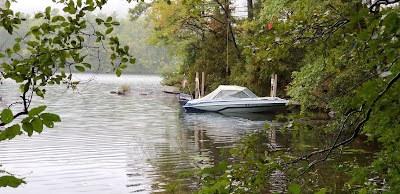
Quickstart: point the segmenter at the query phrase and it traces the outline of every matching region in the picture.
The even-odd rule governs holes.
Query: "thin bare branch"
[[[230,18],[229,20],[230,15],[229,14],[229,10],[223,5],[222,4],[219,0],[213,0],[216,1],[221,8],[224,12],[225,13],[228,24],[227,28],[229,28],[230,34],[232,36],[232,40],[231,40],[234,44],[235,48],[237,52],[237,55],[239,59],[241,58],[240,51],[237,45],[235,37],[233,33],[233,31],[230,21],[229,23]],[[228,39],[229,41],[229,38]]]
[[[361,115],[364,115],[364,118],[360,121],[359,121],[357,125],[354,129],[353,134],[348,138],[338,143],[337,142],[339,135],[337,137],[334,143],[331,147],[315,151],[303,156],[299,157],[298,158],[284,164],[285,166],[296,163],[302,160],[304,160],[308,161],[308,159],[315,155],[327,152],[329,153],[323,158],[321,158],[317,160],[312,161],[307,167],[299,176],[303,175],[307,172],[314,166],[318,163],[322,162],[327,160],[329,156],[332,151],[333,150],[341,146],[345,145],[349,143],[353,140],[360,134],[361,130],[364,125],[370,118],[371,113],[373,109],[373,108],[377,102],[392,86],[400,77],[400,72],[390,80],[386,86],[384,90],[383,89],[370,105],[368,109],[364,111],[365,106],[364,105],[360,107],[360,110],[356,111],[353,112],[347,115],[345,119],[342,123],[341,128],[339,134],[340,134],[343,129],[345,125],[344,125],[347,121],[350,116],[356,113],[361,113],[356,118],[351,124],[350,126],[352,126],[354,122],[358,120]]]
[[[370,12],[378,12],[379,10],[380,5],[387,5],[394,4],[400,2],[400,0],[378,0],[374,2],[369,8]]]

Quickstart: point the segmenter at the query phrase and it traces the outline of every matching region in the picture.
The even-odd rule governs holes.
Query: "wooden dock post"
[[[205,81],[205,74],[206,73],[202,72],[201,85],[201,96],[204,97],[204,93]]]
[[[195,99],[198,99],[199,97],[199,74],[200,73],[196,72],[195,85]]]
[[[271,87],[270,96],[272,97],[276,97],[277,85],[277,74],[272,74],[271,77]]]

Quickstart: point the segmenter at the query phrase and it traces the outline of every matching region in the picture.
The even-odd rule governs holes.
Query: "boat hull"
[[[232,112],[237,113],[244,113],[248,112],[252,113],[261,112],[275,112],[283,109],[286,107],[287,101],[285,100],[239,100],[241,101],[235,100],[237,101],[210,101],[198,102],[198,103],[190,101],[183,106],[186,112],[215,112],[228,113]]]

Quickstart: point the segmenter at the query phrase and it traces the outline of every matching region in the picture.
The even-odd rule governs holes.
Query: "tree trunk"
[[[251,20],[253,19],[254,13],[253,4],[253,0],[247,0],[247,6],[248,10],[247,11],[248,15],[248,19]]]

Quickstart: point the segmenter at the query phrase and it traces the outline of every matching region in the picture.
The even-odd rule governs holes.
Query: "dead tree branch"
[[[225,13],[228,25],[227,28],[229,28],[230,34],[232,37],[232,42],[234,43],[235,49],[236,49],[238,58],[240,59],[241,57],[240,51],[236,42],[235,36],[234,36],[232,27],[230,22],[228,21],[230,20],[229,17],[229,9],[228,11],[227,7],[223,6],[221,2],[219,0],[215,0],[217,3],[221,8],[224,12]]]
[[[380,4],[381,5],[387,5],[394,4],[400,2],[400,0],[378,0],[374,2],[369,8],[370,12],[371,12],[375,13],[379,11]]]
[[[383,89],[370,105],[368,109],[364,111],[365,106],[363,104],[358,111],[354,111],[348,114],[343,121],[339,132],[332,146],[328,148],[318,150],[305,155],[284,164],[285,166],[296,163],[303,160],[308,161],[308,159],[315,155],[320,154],[327,152],[326,157],[318,159],[308,164],[307,168],[298,176],[304,175],[307,172],[314,166],[319,163],[327,160],[333,150],[341,146],[345,145],[349,143],[357,137],[360,133],[364,125],[370,118],[371,113],[374,107],[377,102],[392,86],[400,77],[400,72],[390,80],[386,86],[384,90]],[[356,113],[360,114],[350,123],[349,127],[353,125],[361,116],[365,117],[360,121],[358,123],[354,129],[353,134],[348,138],[341,142],[337,142],[344,128],[346,123],[351,116]]]

